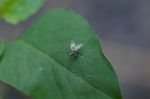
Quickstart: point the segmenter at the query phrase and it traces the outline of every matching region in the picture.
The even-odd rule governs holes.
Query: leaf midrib
[[[90,86],[94,88],[95,90],[99,90],[97,91],[104,95],[110,98],[110,99],[114,99],[112,97],[108,95],[104,92],[99,89],[87,81],[83,78],[81,79],[81,77],[71,71],[66,68],[65,67],[65,66],[58,62],[54,59],[53,58],[53,57],[49,56],[51,55],[48,55],[42,51],[38,49],[29,43],[26,42],[26,41],[19,39],[17,41],[25,45],[29,48],[33,49],[39,53],[40,54],[47,57],[48,59],[53,61],[58,64],[65,69],[76,76],[80,79],[84,81],[85,82]]]

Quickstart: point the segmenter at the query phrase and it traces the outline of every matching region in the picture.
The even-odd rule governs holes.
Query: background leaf
[[[115,73],[112,67],[103,54],[99,41],[96,36],[94,32],[85,20],[80,16],[76,14],[69,10],[57,9],[48,12],[42,16],[28,28],[27,28],[19,38],[11,44],[7,45],[5,54],[0,64],[0,79],[5,82],[13,86],[27,95],[32,96],[33,99],[94,99],[121,99],[121,95],[119,86],[117,78]],[[69,50],[70,44],[72,40],[79,44],[83,44],[83,45],[76,57],[69,56]]]
[[[10,23],[15,24],[19,23],[19,22],[24,20],[30,16],[34,13],[41,7],[45,0],[0,0],[0,16],[6,20],[6,21]]]

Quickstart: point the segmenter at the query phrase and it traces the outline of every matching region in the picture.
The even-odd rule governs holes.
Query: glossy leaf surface
[[[117,77],[112,67],[105,57],[104,57],[100,43],[94,32],[86,21],[82,17],[75,13],[69,10],[60,9],[56,9],[47,12],[42,16],[37,19],[29,28],[27,28],[17,40],[7,45],[5,53],[1,61],[0,66],[0,79],[5,82],[13,86],[19,90],[27,95],[32,96],[33,99],[122,99],[121,97],[120,90]],[[79,50],[74,52],[75,54],[71,56],[69,55],[70,51],[70,45],[73,40],[77,44],[81,44],[83,45]]]

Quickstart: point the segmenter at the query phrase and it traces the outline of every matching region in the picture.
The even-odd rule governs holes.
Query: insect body
[[[73,40],[70,45],[70,49],[69,56],[74,56],[78,53],[79,49],[84,45],[82,44],[76,44]]]

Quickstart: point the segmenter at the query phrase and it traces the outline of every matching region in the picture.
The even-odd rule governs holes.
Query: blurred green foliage
[[[18,24],[19,22],[24,20],[33,14],[41,7],[45,0],[0,0],[0,17],[6,21],[12,24]]]

